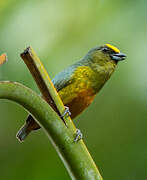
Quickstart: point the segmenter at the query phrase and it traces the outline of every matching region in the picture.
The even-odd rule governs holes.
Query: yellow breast
[[[95,92],[91,85],[92,85],[92,83],[90,79],[93,75],[93,71],[89,67],[85,66],[81,66],[76,69],[76,70],[68,85],[58,92],[64,104],[69,107],[69,108],[71,112],[71,117],[73,118],[75,117],[83,111],[93,100],[95,96]]]

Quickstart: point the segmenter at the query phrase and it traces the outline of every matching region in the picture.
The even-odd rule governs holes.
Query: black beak
[[[122,53],[117,53],[119,54],[111,54],[110,56],[113,60],[118,61],[120,61],[125,60],[126,56],[126,55]]]

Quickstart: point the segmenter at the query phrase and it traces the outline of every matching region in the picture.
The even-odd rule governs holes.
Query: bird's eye
[[[105,47],[101,50],[104,52],[108,52],[110,50],[106,47]]]

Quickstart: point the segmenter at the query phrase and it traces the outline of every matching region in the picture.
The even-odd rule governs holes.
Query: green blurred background
[[[28,0],[24,1],[16,0],[0,0],[0,53],[7,52],[9,59],[7,63],[0,67],[0,80],[10,80],[20,82],[38,92],[36,85],[22,60],[19,55],[28,45],[32,45],[35,50],[40,57],[47,70],[52,78],[63,69],[69,65],[75,62],[85,55],[90,48],[107,43],[111,43],[119,47],[121,51],[127,54],[127,60],[120,63],[115,73],[102,90],[97,96],[94,102],[75,122],[78,128],[80,128],[84,135],[84,140],[90,152],[99,168],[104,180],[130,180],[147,179],[147,142],[146,140],[147,134],[147,59],[146,55],[147,49],[147,23],[146,19],[147,13],[147,1],[143,0],[138,1],[104,0],[46,0],[42,1],[36,0]],[[70,179],[61,161],[46,136],[42,130],[31,134],[24,143],[20,144],[14,136],[23,123],[27,115],[26,111],[18,105],[12,102],[5,100],[0,100],[0,177],[4,180],[21,180]]]

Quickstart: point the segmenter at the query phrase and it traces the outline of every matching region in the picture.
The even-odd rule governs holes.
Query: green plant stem
[[[45,100],[44,100],[38,95],[30,89],[18,83],[16,83],[7,81],[5,82],[0,82],[0,99],[8,99],[16,102],[24,107],[36,120],[39,124],[46,132],[48,136],[65,165],[72,179],[85,180],[102,180],[102,178],[98,170],[87,149],[82,140],[78,142],[74,143],[74,132],[69,128],[67,128],[55,111],[49,106]]]
[[[48,103],[57,113],[60,117],[62,117],[61,116],[65,110],[63,103],[60,98],[49,76],[47,72],[39,58],[36,54],[32,47],[28,47],[22,54],[21,52],[21,57],[27,66],[34,79],[44,98]],[[73,124],[71,127],[71,119],[70,117],[63,118],[63,117],[61,118],[65,123],[65,119],[68,124],[69,120],[70,122],[68,125],[69,128],[73,128]]]
[[[21,55],[21,56],[28,68],[32,75],[42,94],[44,98],[51,106],[57,113],[61,118],[61,116],[62,112],[63,113],[65,109],[63,103],[60,98],[49,76],[39,58],[35,52],[32,47],[28,47]],[[73,151],[73,147],[70,147],[70,145],[73,145],[75,147],[80,143],[82,143],[83,148],[84,147],[83,151],[88,153],[87,154],[90,159],[89,159],[94,166],[92,167],[97,169],[94,169],[97,171],[97,175],[95,174],[98,178],[101,177],[98,171],[96,166],[89,154],[82,140],[76,144],[74,141],[75,136],[73,135],[76,133],[76,129],[71,119],[71,118],[66,116],[62,120],[67,123],[66,124],[65,129],[71,133],[71,142],[66,146],[68,150],[69,151]],[[76,165],[77,167],[79,166],[75,164],[75,166],[74,167],[70,160],[70,163],[69,161],[69,156],[73,163],[74,162],[73,160],[77,153],[79,154],[78,148],[76,148],[74,149],[78,151],[72,155],[68,156],[67,150],[66,153],[62,156],[60,156],[64,163],[67,168],[68,171],[71,175],[71,177],[75,177],[73,176],[78,177],[76,172]],[[79,174],[81,170],[80,179],[92,179],[88,177],[88,173],[87,175],[82,173],[82,167],[80,171],[80,169],[77,169],[79,172]],[[61,149],[59,148],[59,152],[63,152],[62,151],[65,147],[65,142],[62,142],[61,145],[63,146]],[[86,162],[87,161],[83,161],[84,165]],[[61,135],[64,136],[65,132]],[[60,120],[62,124],[64,125],[61,120]],[[57,147],[60,147],[58,145],[57,143]],[[79,163],[82,163],[82,161],[80,162],[79,160]],[[87,159],[86,155],[85,158]],[[84,167],[83,170],[85,171]],[[78,179],[80,178],[75,178]]]

